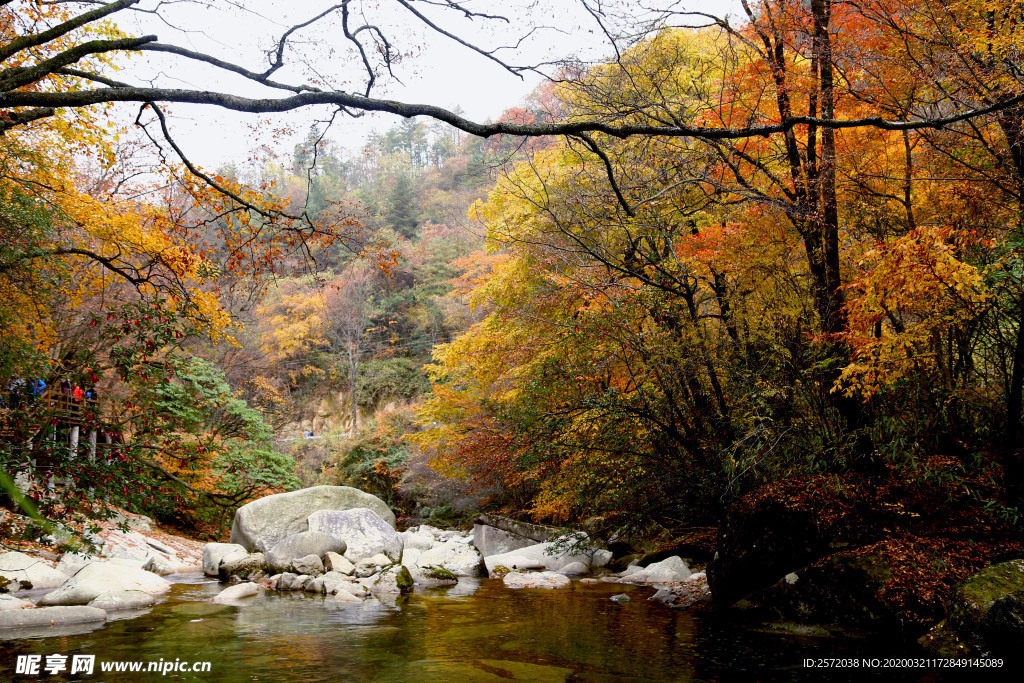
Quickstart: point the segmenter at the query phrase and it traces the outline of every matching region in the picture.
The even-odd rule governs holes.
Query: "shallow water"
[[[742,630],[715,616],[674,610],[647,600],[653,589],[613,584],[574,584],[567,590],[510,590],[497,580],[466,580],[451,589],[424,589],[388,604],[372,600],[359,604],[339,604],[330,598],[291,593],[268,593],[228,607],[208,602],[222,587],[215,582],[193,577],[188,583],[177,583],[164,601],[142,615],[94,626],[67,627],[63,632],[0,633],[0,680],[150,681],[157,680],[248,681],[456,681],[596,681],[862,680],[867,672],[850,669],[826,672],[804,669],[804,657],[878,657],[906,655],[889,645],[860,640],[787,636]],[[94,674],[15,676],[16,657],[28,655],[96,655]],[[209,673],[102,673],[101,664],[119,661],[172,662],[178,659],[188,663],[210,661]],[[874,672],[872,679],[934,680],[927,671]],[[620,605],[608,598],[626,591],[633,600]]]

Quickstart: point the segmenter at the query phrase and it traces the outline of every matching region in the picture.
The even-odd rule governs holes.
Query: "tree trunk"
[[[355,343],[351,343],[348,348],[350,379],[350,404],[352,424],[351,429],[350,436],[354,437],[356,433],[358,425],[358,408],[357,391],[358,369],[358,349]]]

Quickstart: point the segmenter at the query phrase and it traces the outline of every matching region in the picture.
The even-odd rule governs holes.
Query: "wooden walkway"
[[[48,428],[53,427],[57,430],[67,430],[77,444],[78,434],[83,427],[94,431],[97,423],[103,421],[99,401],[95,399],[76,398],[69,394],[48,388],[41,394],[20,393],[16,397],[9,391],[0,391],[0,441],[8,442],[19,437],[31,439]],[[22,420],[21,424],[13,424],[12,419],[16,416]]]

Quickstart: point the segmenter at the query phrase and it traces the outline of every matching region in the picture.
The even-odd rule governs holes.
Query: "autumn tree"
[[[328,340],[335,352],[345,358],[348,372],[348,387],[350,396],[351,434],[355,434],[358,428],[358,386],[360,363],[365,352],[366,336],[373,310],[372,291],[374,274],[364,263],[352,267],[329,286],[324,293],[324,305],[323,322]]]

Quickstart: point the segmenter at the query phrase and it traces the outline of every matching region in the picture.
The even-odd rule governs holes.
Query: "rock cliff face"
[[[335,391],[311,400],[301,411],[302,418],[284,425],[280,431],[280,437],[285,438],[301,438],[308,430],[318,435],[328,432],[346,432],[351,430],[351,415],[350,396],[348,391]],[[373,415],[359,408],[358,415],[361,424],[370,419]]]

